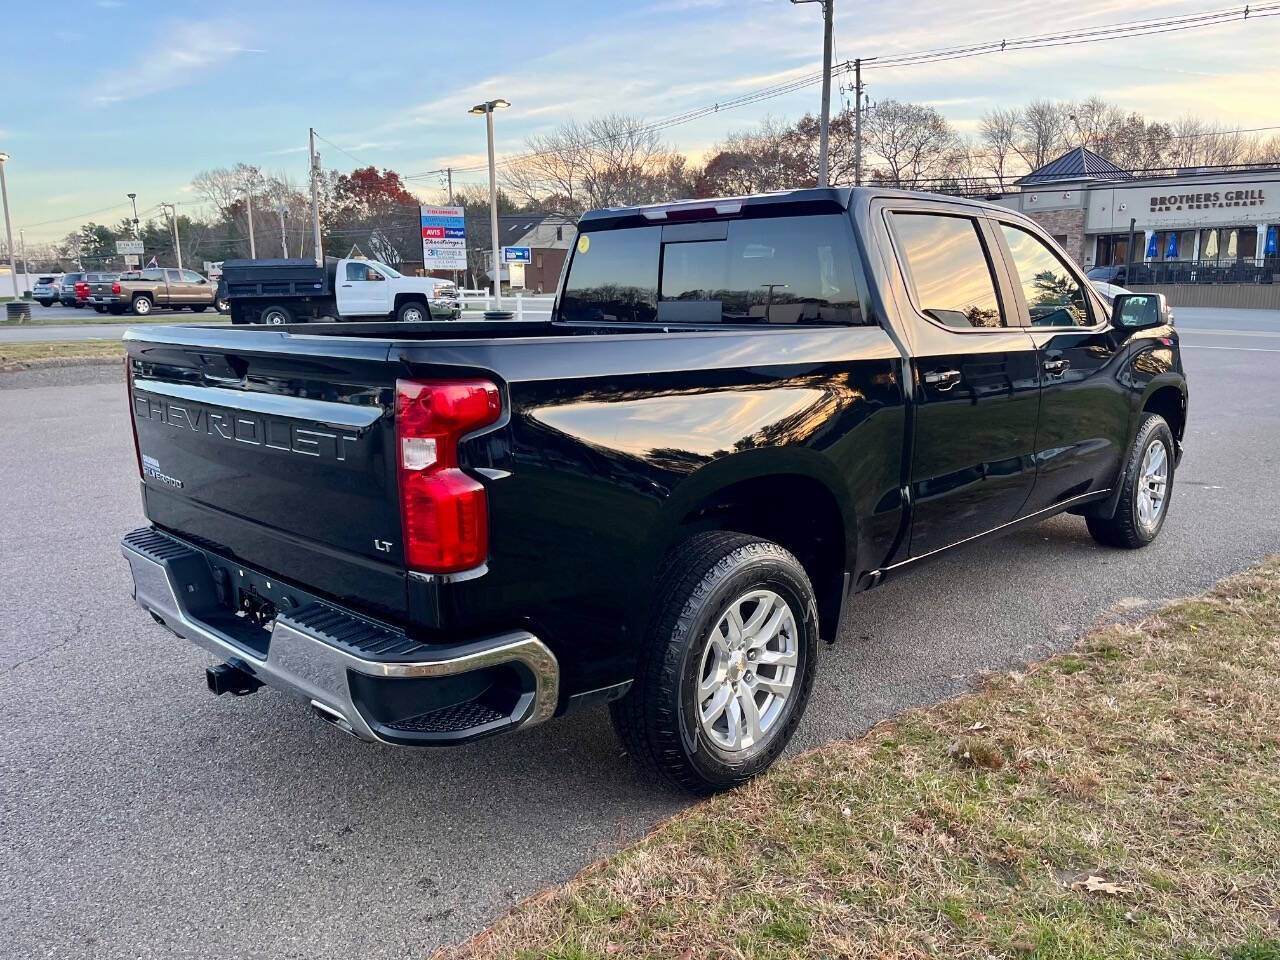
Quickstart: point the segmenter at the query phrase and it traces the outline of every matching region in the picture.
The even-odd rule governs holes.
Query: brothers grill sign
[[[1178,194],[1151,196],[1149,202],[1151,212],[1159,212],[1257,206],[1264,203],[1264,192],[1260,189],[1241,189],[1188,194]]]

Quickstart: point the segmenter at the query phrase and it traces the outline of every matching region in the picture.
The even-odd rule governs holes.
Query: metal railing
[[[550,295],[532,295],[519,292],[503,294],[503,308],[513,311],[515,320],[545,321],[550,317],[555,297]],[[459,294],[465,315],[467,311],[486,311],[494,309],[494,299],[491,290],[473,289],[460,289]]]
[[[1133,264],[1128,284],[1271,284],[1280,273],[1280,258],[1272,256],[1261,258],[1181,260],[1157,261]]]

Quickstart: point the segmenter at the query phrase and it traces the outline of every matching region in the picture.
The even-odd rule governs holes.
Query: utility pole
[[[318,183],[319,171],[318,158],[315,151],[315,134],[313,128],[309,128],[310,167],[311,187],[311,201],[313,225],[313,238],[315,259],[317,266],[324,266],[318,205]]]
[[[250,259],[256,259],[255,236],[253,222],[252,197],[253,183],[251,179],[246,194],[250,255]]]
[[[830,109],[832,44],[833,24],[833,8],[834,0],[823,0],[824,22],[823,75],[819,155],[819,187],[829,187],[829,171],[828,152]]]
[[[170,217],[175,248],[175,254],[178,269],[183,269],[183,263],[177,222],[176,219],[176,206],[171,203],[163,203],[162,208]]]
[[[281,234],[282,256],[288,260],[288,254],[286,232],[286,214],[283,201],[279,201],[277,209]]]
[[[8,153],[0,152],[0,198],[2,198],[7,242],[7,250],[10,262],[10,274],[13,281],[15,297],[17,299],[17,278],[16,265],[14,259],[14,247],[12,238],[9,209],[4,169],[5,163],[9,158]]]
[[[829,186],[829,162],[828,157],[831,77],[832,67],[833,0],[790,0],[794,4],[813,2],[818,2],[822,4],[824,20],[823,61],[823,78],[820,126],[818,186],[823,187]]]
[[[30,283],[28,273],[29,266],[25,251],[25,239],[24,230],[20,228],[20,255],[23,262],[23,273],[24,287],[28,292],[32,289]]]
[[[448,188],[448,201],[449,205],[453,205],[452,170],[450,166],[446,168]]]
[[[854,62],[855,72],[855,155],[854,160],[855,186],[862,186],[862,135],[863,87],[861,79],[861,58],[855,58]]]

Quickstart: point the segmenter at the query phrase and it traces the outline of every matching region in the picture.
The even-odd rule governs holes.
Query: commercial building
[[[1193,287],[1268,286],[1266,291],[1179,291],[1181,302],[1209,305],[1280,306],[1280,166],[1204,167],[1157,174],[1124,170],[1081,146],[1038,168],[1017,182],[1018,191],[997,201],[1035,218],[1083,267],[1116,267],[1115,280],[1128,286]]]

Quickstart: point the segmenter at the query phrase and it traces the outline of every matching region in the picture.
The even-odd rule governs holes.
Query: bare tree
[[[1000,188],[1004,190],[1007,180],[1013,176],[1015,170],[1020,173],[1026,171],[1026,166],[1019,161],[1016,145],[1022,120],[1021,111],[1015,108],[996,108],[984,115],[980,122],[978,138],[980,147],[974,154],[975,165],[982,171],[991,173],[996,179]]]
[[[1035,170],[1064,152],[1069,146],[1068,135],[1071,109],[1070,105],[1046,100],[1038,100],[1030,103],[1021,111],[1015,150],[1030,170]]]
[[[871,168],[871,179],[876,182],[903,187],[914,187],[925,181],[940,180],[954,175],[961,141],[936,108],[886,99],[876,104],[868,112],[863,132],[873,160],[880,160]]]
[[[670,188],[675,155],[654,130],[645,127],[640,120],[617,113],[581,122],[571,121],[549,134],[532,137],[527,141],[528,153],[505,168],[501,179],[507,192],[518,202],[573,214],[589,207],[626,205],[664,199],[663,191]]]

